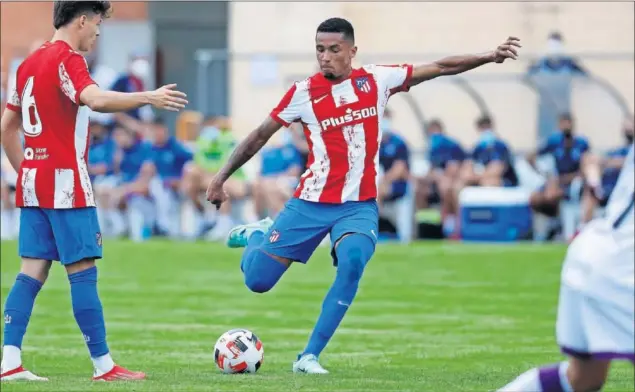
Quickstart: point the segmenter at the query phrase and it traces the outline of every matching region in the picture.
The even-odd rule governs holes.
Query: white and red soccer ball
[[[264,357],[264,352],[263,345],[256,335],[250,331],[243,329],[232,329],[221,336],[216,343],[214,350],[214,359],[217,366],[222,372],[227,374],[246,373],[254,373],[258,371],[262,364]]]

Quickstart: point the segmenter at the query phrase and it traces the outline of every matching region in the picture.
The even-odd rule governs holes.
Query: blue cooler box
[[[460,214],[460,223],[461,239],[469,241],[507,242],[530,239],[533,227],[532,218],[532,211],[529,205],[529,198],[530,194],[527,189],[515,188],[483,187],[467,187],[461,191],[459,198]]]

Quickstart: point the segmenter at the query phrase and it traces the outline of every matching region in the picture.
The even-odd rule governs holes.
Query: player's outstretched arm
[[[21,113],[7,108],[4,111],[0,120],[0,138],[7,157],[12,166],[16,172],[19,172],[21,163],[24,158],[24,153],[22,147],[22,143],[20,138],[20,134],[22,119]]]
[[[97,112],[108,113],[129,111],[140,107],[149,104],[156,108],[171,111],[178,111],[184,108],[187,103],[186,94],[175,89],[177,84],[170,84],[153,91],[149,91],[132,93],[126,93],[102,90],[97,85],[93,84],[83,89],[80,95],[80,102]]]
[[[254,130],[243,140],[238,144],[229,158],[227,163],[220,170],[215,177],[224,182],[237,170],[250,160],[268,141],[282,126],[270,117],[269,117]]]
[[[240,168],[252,158],[282,126],[282,125],[275,121],[269,116],[259,127],[254,130],[243,140],[237,145],[227,162],[214,177],[206,192],[207,200],[218,206],[227,199],[223,191],[223,184],[234,172]]]
[[[510,36],[505,42],[492,51],[479,54],[470,54],[446,57],[429,64],[420,65],[414,67],[409,84],[410,87],[417,85],[422,82],[441,76],[456,75],[478,67],[488,63],[502,63],[509,58],[516,60],[518,55],[518,50],[521,46],[518,38]]]

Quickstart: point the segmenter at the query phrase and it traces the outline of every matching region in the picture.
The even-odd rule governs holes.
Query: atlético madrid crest
[[[355,79],[355,82],[358,89],[363,92],[368,93],[371,91],[371,86],[370,84],[367,76],[363,76]]]
[[[270,243],[274,243],[279,239],[280,235],[278,231],[277,230],[273,230],[270,235],[269,239]]]

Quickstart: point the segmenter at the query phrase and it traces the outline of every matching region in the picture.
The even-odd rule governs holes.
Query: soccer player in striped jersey
[[[557,340],[562,352],[568,356],[568,360],[558,364],[530,370],[500,390],[504,392],[589,392],[602,390],[612,360],[625,359],[635,363],[635,254],[634,250],[635,234],[634,208],[635,196],[635,162],[634,147],[632,143],[619,177],[607,204],[605,216],[594,220],[587,224],[569,246],[561,274],[561,285],[556,327]]]
[[[241,264],[246,284],[252,291],[261,293],[270,290],[293,262],[305,263],[327,234],[331,237],[333,259],[337,269],[335,281],[324,301],[321,314],[307,346],[293,366],[294,372],[323,374],[328,372],[318,364],[318,358],[337,328],[354,298],[364,269],[374,252],[378,233],[377,181],[379,145],[382,137],[380,126],[386,105],[391,96],[433,78],[461,73],[488,63],[501,63],[507,59],[516,59],[519,40],[511,36],[493,51],[475,55],[452,56],[426,65],[367,65],[356,69],[351,66],[356,53],[353,25],[344,19],[332,17],[318,26],[315,41],[316,55],[321,72],[293,85],[267,119],[236,148],[228,162],[211,181],[207,193],[208,200],[218,205],[228,199],[222,187],[228,178],[260,150],[275,132],[297,121],[303,125],[310,152],[307,166],[293,197],[273,222],[269,219],[232,229],[228,238],[229,247],[246,247]]]
[[[95,261],[102,257],[102,240],[89,173],[87,168],[89,109],[99,112],[121,112],[150,104],[157,108],[177,111],[187,104],[184,93],[174,90],[175,85],[164,86],[155,91],[132,93],[109,92],[100,89],[90,77],[86,61],[80,53],[90,51],[98,36],[101,22],[110,12],[111,6],[109,1],[55,1],[54,6],[54,36],[26,58],[17,70],[16,86],[10,94],[1,122],[2,144],[9,160],[18,173],[16,203],[20,210],[19,253],[22,259],[20,272],[6,300],[4,311],[4,341],[0,380],[45,380],[22,367],[21,347],[36,297],[47,278],[53,260],[58,260],[66,269],[71,288],[73,313],[89,350],[95,370],[93,379],[106,381],[144,379],[145,373],[130,371],[113,363],[107,343],[103,312],[97,289],[97,272]],[[25,136],[24,150],[20,138],[21,128]]]

